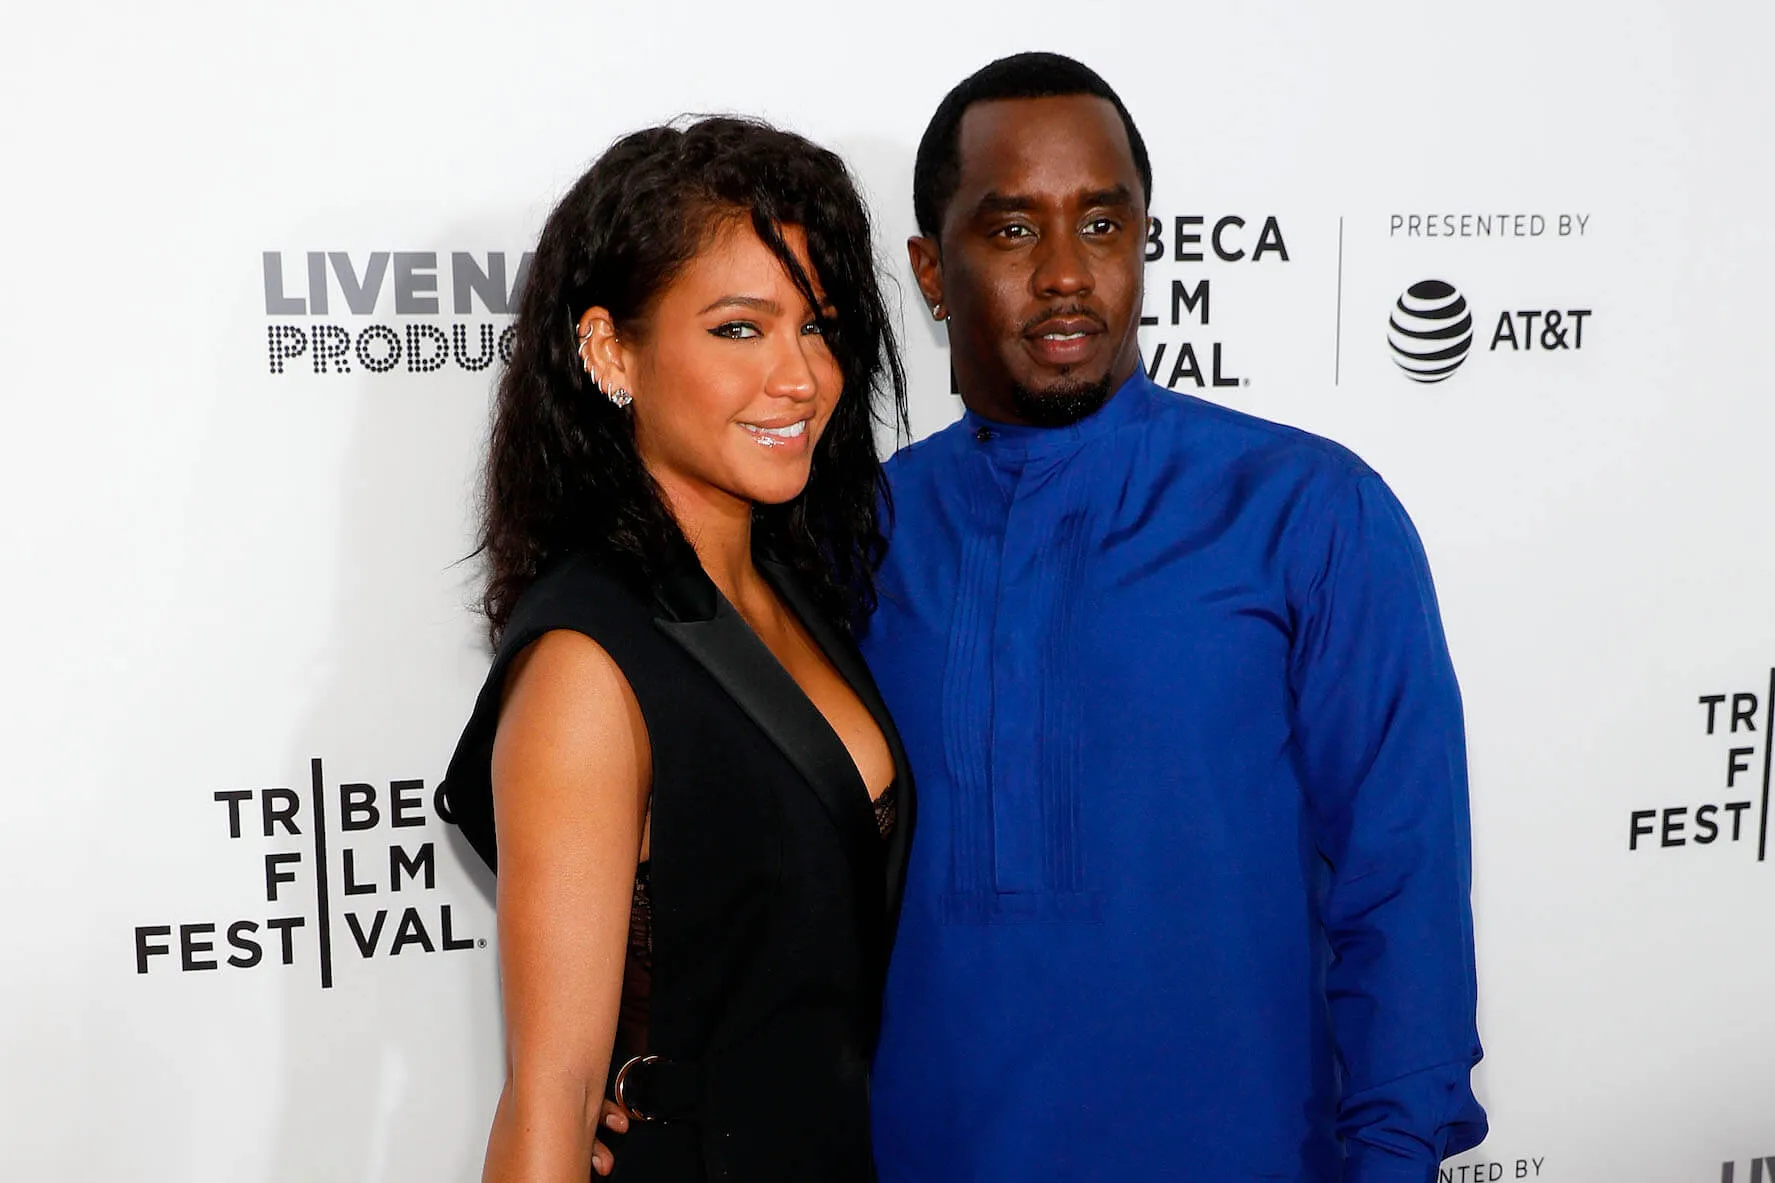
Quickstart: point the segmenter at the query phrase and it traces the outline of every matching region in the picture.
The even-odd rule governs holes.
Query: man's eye
[[[1087,224],[1086,229],[1088,233],[1103,235],[1114,233],[1119,227],[1114,220],[1106,218],[1093,219]]]
[[[734,340],[746,339],[761,336],[761,331],[754,323],[746,321],[730,321],[709,330],[713,335]]]
[[[1030,227],[1020,224],[1011,224],[994,232],[994,236],[1006,238],[1020,238],[1032,236],[1033,232]]]

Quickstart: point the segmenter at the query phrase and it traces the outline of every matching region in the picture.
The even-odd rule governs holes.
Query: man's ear
[[[634,388],[626,351],[617,334],[614,322],[608,310],[595,305],[583,314],[577,327],[579,342],[578,354],[587,372],[606,396],[621,389],[633,395]]]
[[[944,295],[941,256],[936,239],[916,235],[909,238],[907,242],[909,260],[918,286],[935,319],[940,320],[947,319],[947,310],[944,305]]]

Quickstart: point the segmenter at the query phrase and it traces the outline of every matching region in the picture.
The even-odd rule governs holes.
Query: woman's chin
[[[811,466],[805,462],[784,462],[773,458],[772,462],[761,464],[749,464],[735,474],[739,478],[735,492],[756,504],[765,505],[778,505],[792,500],[803,492],[809,480]]]
[[[760,482],[747,491],[747,498],[755,504],[769,506],[780,505],[793,500],[803,492],[808,482],[804,473],[799,481],[782,481]]]

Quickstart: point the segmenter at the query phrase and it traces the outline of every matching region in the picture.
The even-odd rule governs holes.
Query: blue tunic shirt
[[[872,1085],[877,1161],[887,1183],[1194,1180],[1429,1181],[1442,1157],[1475,1146],[1487,1128],[1468,1081],[1477,1059],[1467,791],[1461,708],[1421,543],[1385,484],[1353,454],[1325,440],[1161,389],[1138,373],[1097,413],[1066,429],[1017,428],[969,415],[890,461],[894,523],[865,653],[909,748],[921,802]]]

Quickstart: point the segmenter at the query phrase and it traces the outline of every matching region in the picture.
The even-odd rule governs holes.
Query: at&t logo
[[[1389,323],[1388,339],[1395,362],[1413,382],[1438,383],[1452,375],[1464,362],[1472,344],[1473,320],[1465,299],[1450,283],[1432,278],[1414,284],[1398,298]]]
[[[1397,298],[1389,317],[1388,342],[1394,362],[1410,380],[1424,384],[1441,383],[1460,369],[1474,347],[1475,316],[1467,298],[1452,284],[1442,279],[1426,279],[1413,284]],[[1583,350],[1586,322],[1594,313],[1589,308],[1505,308],[1497,313],[1486,352],[1535,353],[1548,354]]]

